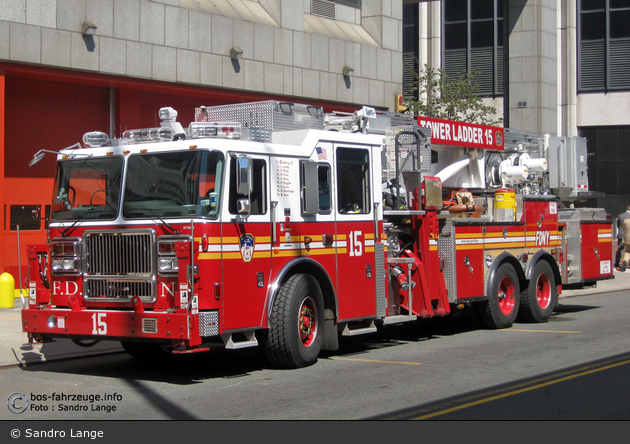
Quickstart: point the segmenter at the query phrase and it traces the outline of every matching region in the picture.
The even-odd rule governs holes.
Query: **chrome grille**
[[[85,255],[84,298],[91,301],[124,302],[130,301],[132,297],[139,296],[143,302],[154,302],[156,293],[155,236],[153,230],[115,230],[89,231],[84,234]]]
[[[150,281],[122,281],[99,279],[91,279],[85,281],[85,293],[87,298],[105,298],[126,299],[134,296],[138,296],[144,300],[153,296],[154,292],[154,284]]]
[[[154,237],[151,231],[136,232],[109,231],[105,232],[89,232],[85,234],[86,270],[86,276],[114,276],[149,275],[153,273],[153,253]]]

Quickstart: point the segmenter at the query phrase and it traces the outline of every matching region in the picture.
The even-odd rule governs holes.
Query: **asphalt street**
[[[0,308],[0,368],[10,366],[23,366],[34,365],[46,361],[48,362],[99,354],[124,352],[122,348],[118,342],[108,341],[99,342],[90,347],[82,347],[67,339],[59,339],[52,343],[40,344],[29,343],[27,335],[21,329],[21,314],[22,302],[21,298],[16,298],[14,308]],[[563,290],[559,300],[576,296],[626,290],[630,288],[630,269],[625,272],[614,271],[614,279],[599,281],[595,285],[579,289]]]

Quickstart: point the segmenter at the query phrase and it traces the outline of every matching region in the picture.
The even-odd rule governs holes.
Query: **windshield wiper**
[[[182,232],[180,230],[176,230],[167,223],[162,217],[155,213],[152,209],[148,208],[146,208],[153,216],[161,221],[163,225],[167,227],[171,232],[171,234],[179,235]]]
[[[87,209],[85,213],[84,213],[75,220],[70,226],[66,228],[61,233],[61,237],[65,237],[68,232],[80,221],[87,215],[90,210],[94,208],[93,206],[92,206]]]

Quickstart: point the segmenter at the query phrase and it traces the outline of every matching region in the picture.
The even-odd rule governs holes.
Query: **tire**
[[[493,329],[501,329],[511,327],[515,321],[519,312],[520,298],[519,281],[514,267],[508,263],[503,263],[496,271],[488,287],[487,301],[480,303],[479,310],[482,323],[486,328]]]
[[[271,364],[284,368],[299,368],[311,365],[316,362],[323,343],[324,313],[324,308],[322,292],[315,278],[306,274],[297,274],[290,277],[281,288],[273,302],[268,322],[268,330],[265,345],[266,355]]]
[[[547,322],[551,315],[556,305],[558,298],[558,292],[553,271],[548,262],[544,260],[540,260],[535,266],[532,276],[528,286],[520,295],[520,317],[524,322],[539,323]]]
[[[159,344],[139,342],[133,342],[121,341],[121,344],[124,350],[130,355],[135,358],[147,360],[152,359],[157,359],[164,358],[170,354]]]

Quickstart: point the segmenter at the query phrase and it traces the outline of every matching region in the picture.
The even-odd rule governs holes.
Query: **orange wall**
[[[4,192],[3,222],[2,262],[0,270],[10,272],[18,284],[20,264],[23,281],[26,277],[27,267],[26,244],[46,243],[46,224],[41,221],[39,230],[20,229],[20,255],[18,259],[18,239],[16,230],[11,230],[11,205],[41,205],[41,217],[45,217],[45,206],[50,205],[56,165],[55,155],[47,154],[42,161],[30,168],[28,164],[38,150],[46,149],[55,151],[79,142],[85,132],[97,130],[109,131],[109,87],[75,84],[18,77],[6,77],[2,103],[5,113],[3,121],[9,130],[0,139],[5,147],[0,159],[4,164],[3,180]]]

